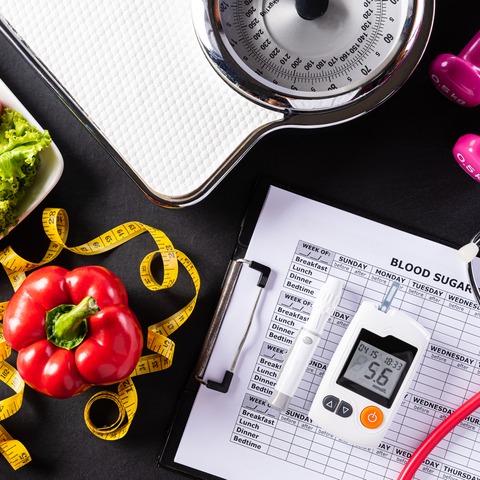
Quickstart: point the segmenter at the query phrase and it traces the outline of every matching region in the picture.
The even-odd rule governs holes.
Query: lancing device
[[[287,409],[291,399],[294,395],[301,381],[320,340],[324,328],[328,320],[333,313],[341,298],[343,287],[343,283],[339,280],[333,277],[329,277],[326,281],[313,304],[309,319],[299,332],[291,348],[287,354],[278,379],[275,389],[269,400],[270,405],[277,410],[284,411]]]

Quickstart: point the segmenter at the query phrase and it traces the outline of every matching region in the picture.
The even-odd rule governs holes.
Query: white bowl
[[[19,203],[17,212],[18,214],[18,221],[17,225],[24,219],[39,205],[58,182],[62,175],[64,166],[63,157],[53,141],[48,148],[40,152],[41,163],[34,182],[26,191],[24,196]],[[0,102],[3,107],[9,107],[19,112],[33,125],[41,131],[43,131],[43,129],[18,99],[4,83],[0,78]],[[8,228],[10,231],[16,226]],[[0,234],[0,239],[4,237]]]

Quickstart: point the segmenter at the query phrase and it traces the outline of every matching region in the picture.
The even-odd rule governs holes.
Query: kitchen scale
[[[420,60],[428,41],[434,17],[434,0],[190,0],[169,0],[160,6],[149,0],[85,0],[81,2],[66,0],[2,0],[0,7],[0,31],[32,66],[149,198],[164,206],[179,207],[194,204],[206,196],[259,140],[270,132],[284,128],[312,128],[337,124],[360,116],[384,102],[405,82]],[[140,129],[132,119],[148,120],[148,129]]]

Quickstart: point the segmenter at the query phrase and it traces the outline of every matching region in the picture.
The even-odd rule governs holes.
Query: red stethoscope
[[[473,107],[480,105],[480,30],[470,41],[458,56],[450,54],[443,54],[434,59],[430,67],[430,78],[439,91],[452,101],[462,106]],[[400,473],[398,480],[412,479],[415,473],[430,453],[442,439],[467,417],[480,407],[480,392],[478,392],[438,425],[418,447]],[[454,146],[453,152],[456,160],[471,177],[480,182],[480,135],[468,134],[461,137]],[[473,289],[479,303],[480,299],[473,272],[472,261],[476,256],[479,250],[480,234],[476,234],[470,243],[460,249],[461,258],[468,264],[468,272]]]
[[[443,54],[434,59],[430,67],[430,78],[439,91],[452,101],[466,107],[474,107],[480,105],[480,30],[470,41],[458,56],[450,54]],[[400,473],[398,480],[412,479],[415,473],[430,453],[442,439],[467,417],[480,407],[480,392],[478,392],[438,425],[418,447]],[[467,134],[460,138],[455,145],[453,152],[456,160],[471,177],[480,182],[480,136],[472,134]],[[479,250],[480,234],[476,234],[470,243],[460,249],[461,258],[468,264],[468,270],[473,289],[479,303],[480,299],[472,267],[472,261],[476,256]]]
[[[480,392],[478,392],[438,425],[427,437],[414,452],[400,473],[397,480],[406,480],[411,479],[427,457],[440,441],[445,437],[459,424],[467,417],[480,407]]]
[[[473,395],[473,396],[439,424],[427,437],[414,452],[402,470],[397,480],[408,480],[413,478],[415,474],[427,457],[440,441],[444,438],[459,424],[476,410],[480,407],[480,391]],[[470,282],[477,301],[480,305],[480,294],[478,288],[478,284],[475,277],[475,270],[472,262],[479,252],[480,236],[480,231],[472,238],[471,242],[464,246],[459,251],[460,257],[467,265]]]

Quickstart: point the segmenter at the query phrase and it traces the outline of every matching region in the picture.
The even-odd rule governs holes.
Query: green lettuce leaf
[[[41,132],[33,126],[18,112],[9,108],[4,108],[0,121],[0,234],[6,235],[9,228],[18,222],[18,215],[17,211],[18,203],[25,194],[26,189],[34,182],[40,163],[40,157],[39,152],[50,145],[51,139],[48,131]]]

